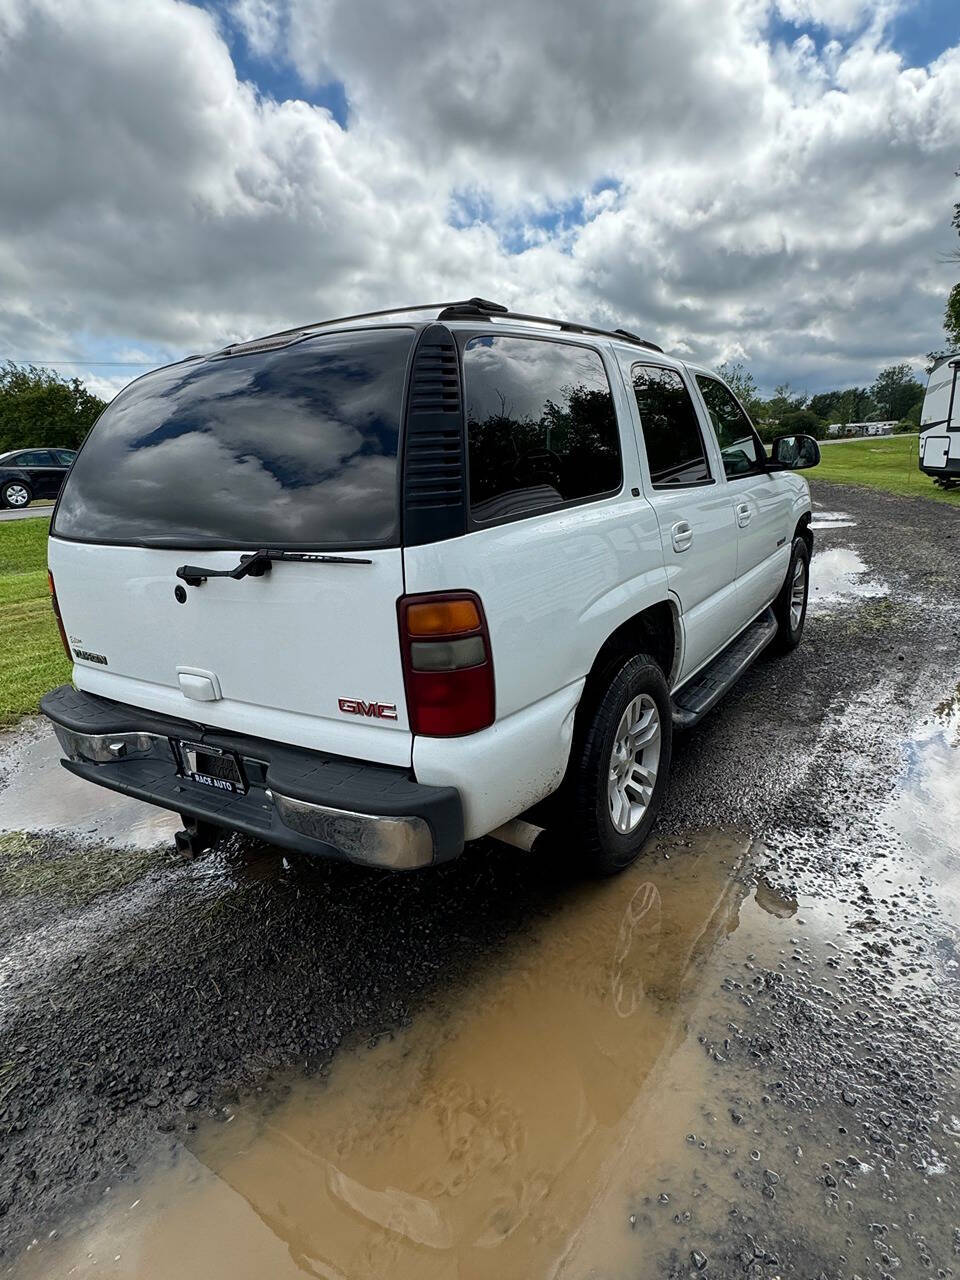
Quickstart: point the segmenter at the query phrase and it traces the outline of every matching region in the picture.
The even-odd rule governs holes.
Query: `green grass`
[[[74,906],[84,905],[102,893],[118,889],[136,880],[153,868],[177,863],[178,859],[168,848],[136,849],[124,850],[122,855],[97,845],[63,846],[61,841],[45,842],[40,836],[19,832],[0,833],[0,897],[60,897]]]
[[[926,497],[960,506],[960,489],[945,491],[935,484],[932,478],[920,472],[918,464],[918,435],[886,438],[876,437],[833,443],[821,442],[822,463],[808,475],[812,478],[836,483],[862,485],[901,495]]]
[[[0,523],[0,729],[10,727],[22,716],[36,711],[42,693],[70,679],[70,666],[64,654],[50,603],[46,575],[46,547],[49,524],[44,518]]]

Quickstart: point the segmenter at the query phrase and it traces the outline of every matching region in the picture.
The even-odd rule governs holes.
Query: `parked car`
[[[697,722],[768,645],[792,649],[804,630],[811,540],[809,487],[794,471],[820,460],[814,439],[778,438],[769,459],[740,402],[717,376],[628,333],[527,316],[475,300],[326,322],[193,358],[139,378],[107,407],[80,452],[56,509],[49,548],[51,588],[75,680],[43,698],[72,774],[183,814],[182,849],[196,853],[225,827],[289,847],[391,868],[421,867],[457,856],[466,841],[491,834],[523,844],[537,827],[558,827],[591,873],[614,873],[634,860],[651,829],[666,786],[675,729]]]
[[[76,451],[57,447],[53,448],[17,450],[0,454],[0,507],[23,508],[36,498],[56,498],[59,494],[65,477],[76,455]]]

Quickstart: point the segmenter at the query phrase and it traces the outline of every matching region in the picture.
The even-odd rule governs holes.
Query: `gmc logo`
[[[396,704],[387,704],[379,702],[368,702],[358,699],[340,697],[338,701],[339,710],[343,713],[390,720],[398,720]]]

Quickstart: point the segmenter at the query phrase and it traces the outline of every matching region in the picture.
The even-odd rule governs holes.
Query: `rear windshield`
[[[398,539],[397,455],[406,366],[414,335],[411,329],[382,329],[318,336],[281,349],[175,365],[143,377],[119,395],[102,414],[76,460],[56,513],[53,534],[76,540],[162,546],[261,546],[327,548],[386,545]]]

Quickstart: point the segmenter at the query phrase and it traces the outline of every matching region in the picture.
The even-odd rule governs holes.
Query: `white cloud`
[[[956,243],[949,225],[960,127],[960,47],[925,69],[906,69],[881,36],[890,6],[858,0],[778,0],[780,18],[818,24],[851,42],[768,44],[764,35],[773,12],[762,0],[685,0],[645,11],[626,0],[597,4],[494,0],[470,8],[433,0],[407,6],[376,0],[235,0],[232,13],[256,55],[295,65],[303,85],[344,79],[351,110],[349,130],[306,101],[275,102],[238,80],[220,22],[202,9],[173,0],[0,0],[0,294],[0,354],[67,356],[92,341],[142,349],[196,350],[328,314],[475,292],[517,305],[622,324],[711,363],[728,355],[745,358],[767,385],[786,377],[799,386],[869,380],[880,365],[938,346],[943,300],[955,276],[940,256]],[[484,210],[484,220],[450,226],[451,208],[463,196]],[[550,213],[573,202],[586,222],[553,226]],[[122,377],[99,370],[101,388]]]

